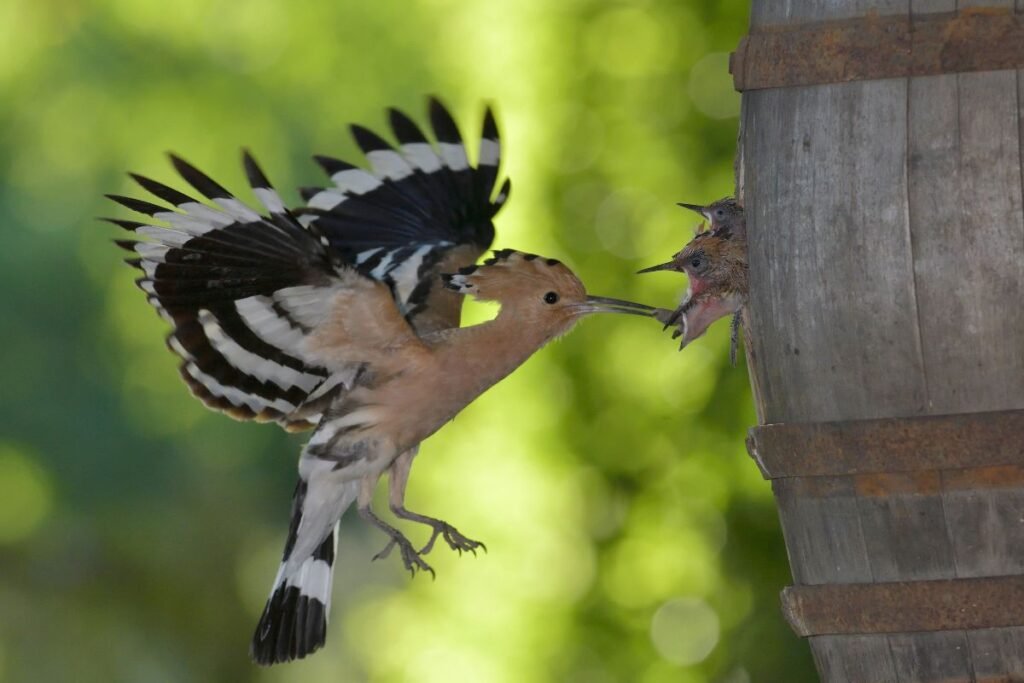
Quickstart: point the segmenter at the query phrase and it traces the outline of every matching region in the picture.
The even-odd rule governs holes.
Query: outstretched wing
[[[326,320],[334,298],[350,287],[339,274],[340,264],[315,230],[302,226],[289,211],[251,156],[246,152],[242,158],[249,181],[266,212],[263,216],[242,203],[221,186],[182,159],[170,156],[177,171],[194,188],[212,202],[214,207],[141,175],[132,176],[141,187],[175,208],[115,195],[107,195],[126,207],[163,222],[165,226],[107,218],[145,240],[120,240],[118,244],[136,255],[127,261],[144,273],[136,282],[156,310],[174,327],[167,339],[168,347],[181,358],[180,373],[195,395],[211,408],[222,410],[236,418],[278,422],[290,430],[315,426],[324,407],[337,392],[349,386],[359,367],[328,368],[308,347],[307,337]]]
[[[486,109],[476,168],[469,164],[465,145],[451,115],[435,97],[429,101],[429,115],[436,145],[432,143],[409,117],[395,109],[389,110],[389,120],[398,148],[362,126],[351,126],[352,134],[369,161],[370,171],[325,155],[314,157],[333,181],[334,187],[302,189],[307,206],[298,211],[300,223],[322,234],[339,257],[363,274],[388,284],[401,312],[420,333],[458,325],[461,299],[441,287],[437,274],[472,264],[491,245],[494,237],[493,217],[508,198],[510,186],[508,179],[494,195],[500,160],[500,139],[492,111]]]
[[[309,205],[292,214],[248,152],[242,156],[248,180],[266,213],[256,213],[195,167],[172,155],[172,163],[187,183],[212,202],[212,206],[146,177],[131,176],[147,191],[175,208],[120,196],[109,196],[122,205],[161,221],[163,225],[108,219],[145,240],[118,242],[136,256],[128,261],[144,273],[137,283],[160,314],[174,327],[166,343],[182,360],[179,371],[194,393],[207,405],[241,419],[278,422],[290,430],[314,427],[326,406],[354,382],[364,361],[350,360],[376,346],[364,343],[370,334],[408,334],[407,322],[422,334],[458,325],[462,298],[440,286],[438,274],[472,264],[494,239],[493,216],[508,198],[508,180],[493,198],[501,146],[493,114],[486,111],[477,167],[469,166],[465,146],[448,111],[434,98],[428,107],[436,144],[432,144],[406,115],[391,109],[390,118],[398,150],[364,127],[352,126],[353,135],[371,163],[369,172],[337,159],[316,157],[334,181],[334,188],[303,191]],[[330,315],[335,320],[330,363],[324,358],[324,326]],[[385,284],[393,300],[379,291]]]

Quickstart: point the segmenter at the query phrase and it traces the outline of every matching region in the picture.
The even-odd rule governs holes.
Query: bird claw
[[[466,537],[452,526],[444,522],[439,522],[432,524],[433,530],[432,536],[424,547],[420,550],[420,554],[426,554],[431,551],[438,537],[442,537],[451,549],[455,550],[461,555],[463,551],[472,552],[475,557],[477,548],[482,548],[484,552],[487,552],[486,545],[481,542]]]
[[[436,579],[436,575],[434,569],[422,559],[421,555],[423,551],[417,551],[408,540],[404,536],[400,537],[393,536],[387,545],[378,553],[373,557],[373,561],[386,558],[396,545],[399,547],[405,568],[415,577],[417,570],[428,572]]]

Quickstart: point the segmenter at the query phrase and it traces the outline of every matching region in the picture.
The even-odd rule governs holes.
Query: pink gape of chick
[[[743,207],[732,198],[725,198],[704,206],[681,203],[678,205],[700,214],[710,222],[710,229],[697,233],[691,241],[668,262],[644,269],[640,273],[665,270],[687,274],[689,286],[679,306],[675,310],[659,309],[654,316],[667,327],[676,323],[673,339],[681,336],[680,349],[703,334],[712,323],[731,314],[730,361],[735,366],[741,310],[748,298],[748,269],[745,221]]]
[[[135,182],[173,208],[119,195],[114,201],[167,225],[108,219],[143,239],[118,241],[134,255],[128,262],[143,273],[137,282],[152,306],[172,325],[166,344],[181,359],[180,372],[194,394],[207,405],[241,419],[276,422],[290,431],[315,428],[300,457],[289,531],[277,576],[252,640],[250,654],[261,665],[305,657],[325,644],[339,518],[354,504],[361,516],[385,532],[390,540],[379,557],[398,547],[406,569],[432,571],[423,558],[439,537],[458,552],[482,547],[443,521],[406,510],[403,497],[418,445],[549,341],[568,332],[585,314],[607,312],[653,316],[653,307],[588,295],[581,281],[559,261],[504,249],[480,266],[473,265],[494,240],[493,217],[509,196],[508,180],[495,191],[500,153],[498,131],[491,111],[486,111],[476,167],[469,165],[465,146],[450,114],[436,99],[428,107],[435,144],[401,111],[388,112],[398,149],[367,129],[353,125],[353,136],[368,158],[370,171],[331,157],[316,157],[334,184],[302,191],[307,206],[290,211],[247,151],[242,159],[252,190],[264,209],[256,212],[197,169],[174,155],[170,159],[182,178],[212,203],[202,202],[149,178],[133,175]],[[420,550],[370,508],[375,485],[384,472],[389,476],[389,507],[397,517],[430,526],[433,534]],[[497,318],[479,325],[459,327],[463,293],[501,304]]]

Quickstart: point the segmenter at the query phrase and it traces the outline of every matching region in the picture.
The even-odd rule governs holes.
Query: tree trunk
[[[752,430],[752,450],[776,495],[795,584],[783,594],[784,609],[798,633],[808,636],[821,679],[830,682],[1024,681],[1024,411],[1024,203],[1021,164],[1024,129],[1024,71],[1003,68],[996,57],[977,56],[1007,33],[948,47],[962,24],[934,24],[939,45],[932,64],[899,67],[862,44],[843,65],[841,41],[897,40],[896,56],[929,20],[1009,21],[1024,26],[1014,1],[987,0],[1005,12],[963,11],[967,2],[904,0],[753,0],[751,37],[830,20],[854,20],[803,52],[797,39],[777,41],[782,47],[734,56],[734,75],[744,92],[737,188],[746,208],[750,250],[751,299],[746,318],[748,357],[761,427]],[[765,57],[789,45],[789,74]],[[793,61],[834,51],[818,71]],[[926,16],[958,10],[961,15]],[[987,63],[1002,70],[978,70]]]

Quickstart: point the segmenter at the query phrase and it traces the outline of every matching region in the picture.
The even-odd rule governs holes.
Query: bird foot
[[[451,549],[455,550],[461,555],[463,551],[472,552],[475,556],[477,548],[482,548],[485,553],[487,549],[483,543],[464,536],[454,527],[439,520],[430,524],[433,529],[432,536],[425,546],[419,552],[424,555],[431,551],[438,537],[442,537]]]
[[[437,578],[434,569],[422,559],[421,555],[425,551],[417,551],[409,540],[402,535],[398,534],[392,536],[388,544],[378,553],[372,558],[374,561],[386,558],[391,552],[395,546],[398,546],[401,554],[403,563],[406,569],[415,577],[417,570],[431,573],[432,578]]]

